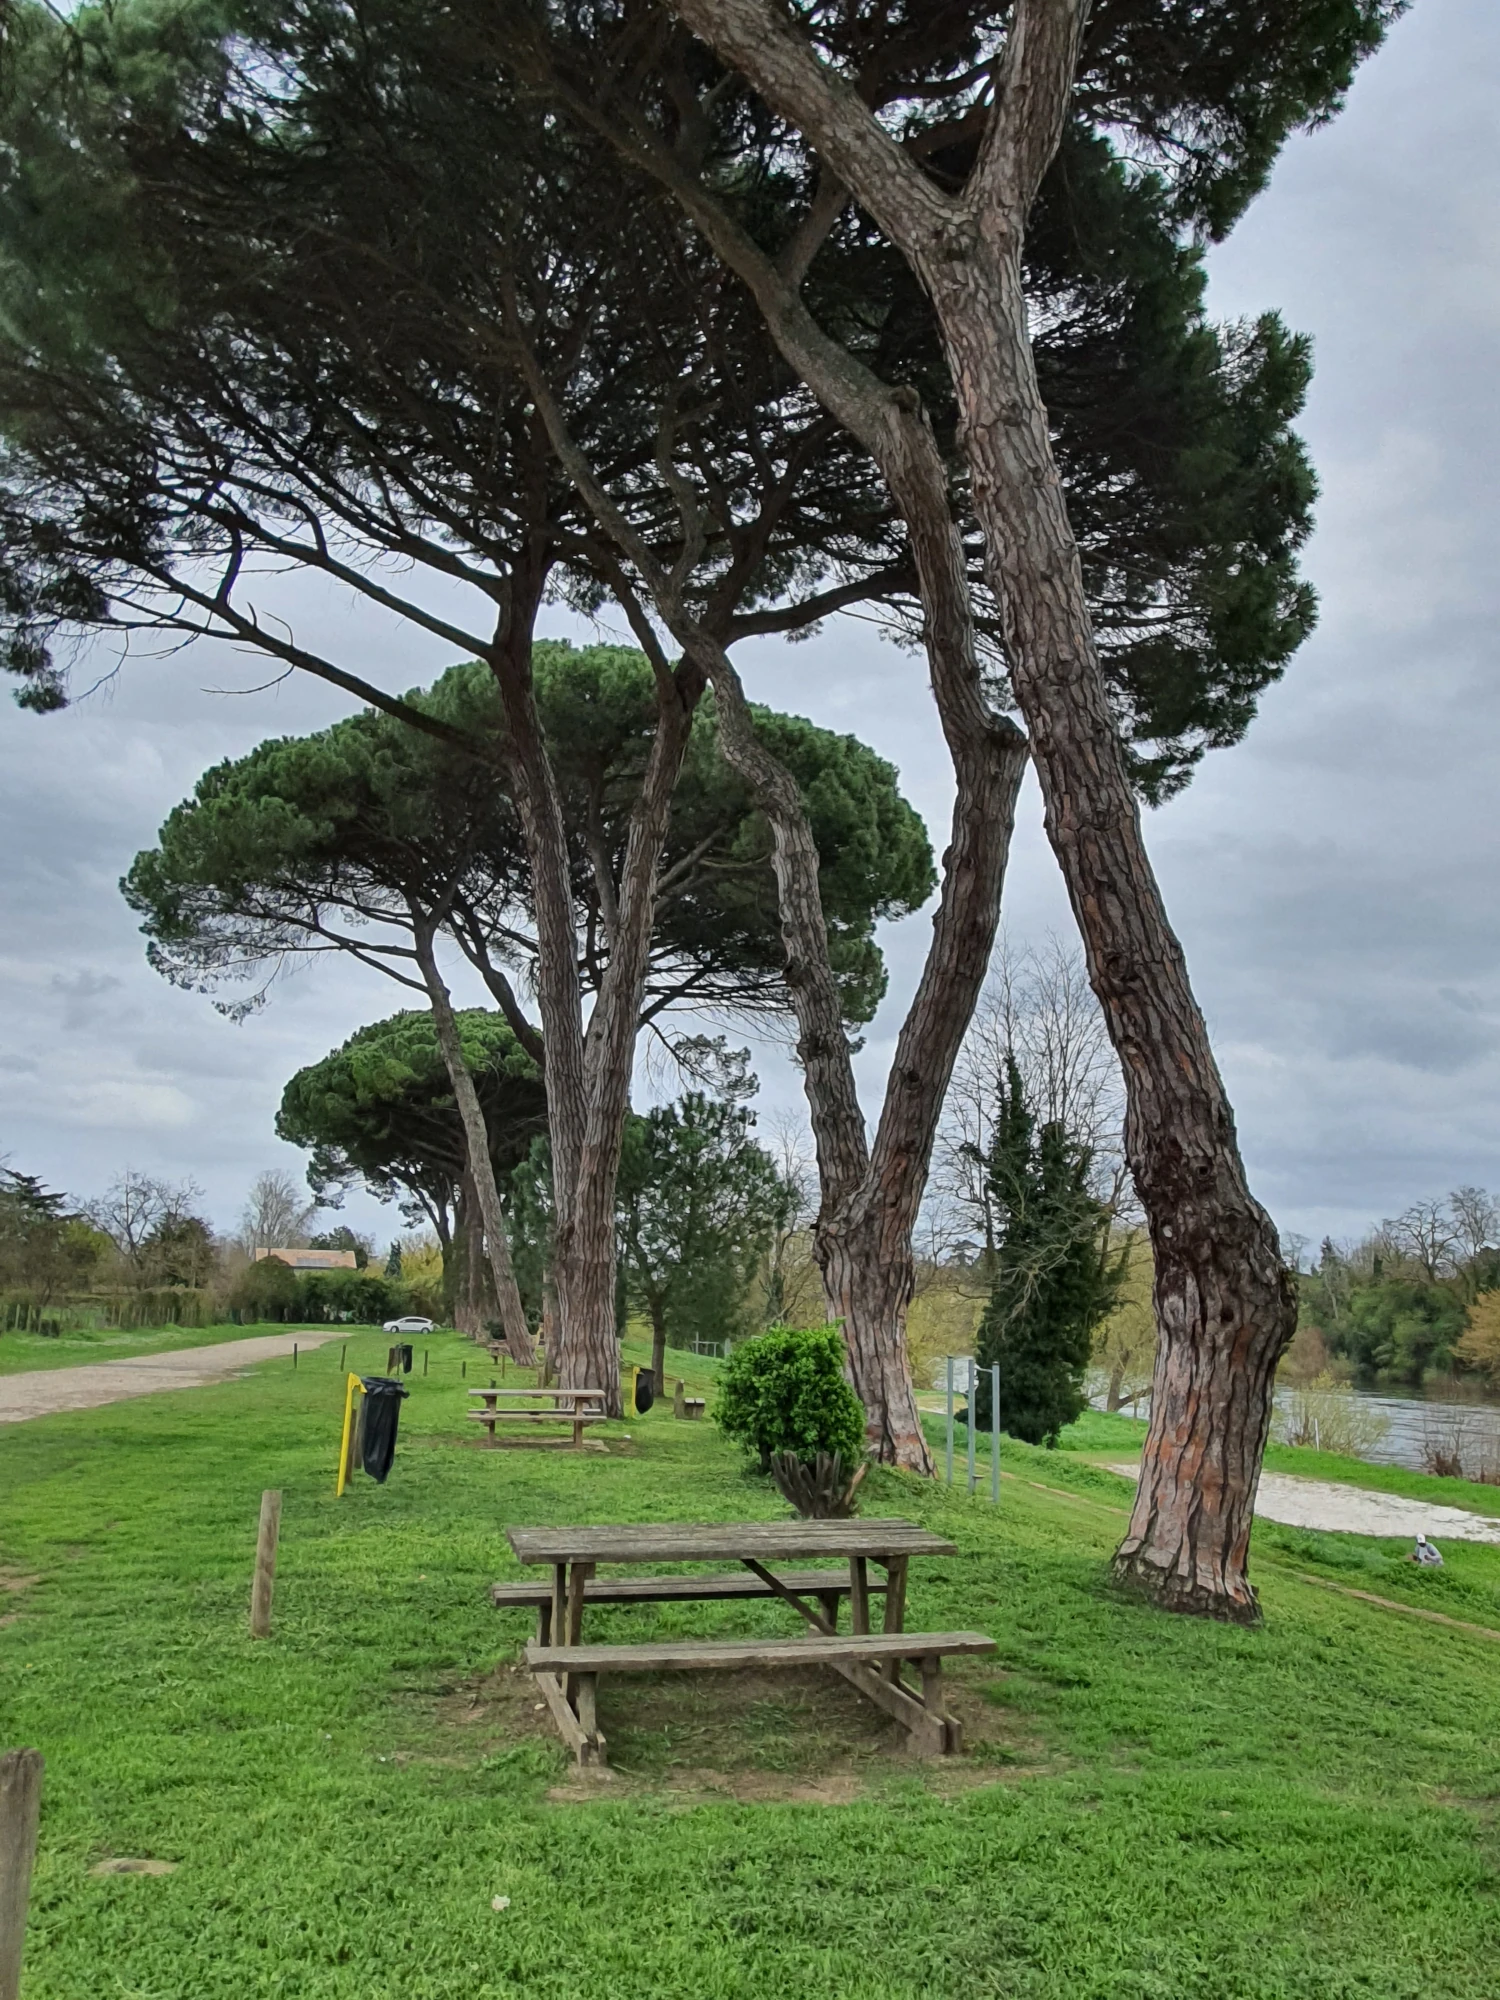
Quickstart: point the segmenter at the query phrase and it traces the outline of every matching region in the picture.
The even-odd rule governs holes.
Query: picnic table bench
[[[536,1604],[540,1612],[538,1639],[526,1647],[526,1660],[559,1728],[580,1764],[604,1763],[607,1744],[597,1722],[596,1695],[599,1675],[609,1672],[718,1670],[751,1667],[775,1671],[814,1664],[830,1666],[907,1729],[909,1747],[918,1755],[940,1755],[961,1749],[960,1726],[942,1704],[941,1661],[945,1656],[994,1652],[994,1640],[975,1632],[909,1633],[904,1630],[907,1566],[912,1555],[957,1553],[954,1544],[909,1522],[896,1519],[654,1525],[650,1524],[509,1530],[506,1536],[520,1563],[552,1567],[551,1586],[496,1584],[490,1594],[497,1605]],[[735,1597],[776,1597],[796,1609],[810,1630],[803,1638],[584,1645],[582,1616],[587,1603],[719,1601]],[[635,1579],[596,1579],[596,1565],[715,1560],[740,1561],[748,1575],[654,1576]],[[829,1569],[778,1574],[768,1564],[820,1558],[844,1558],[848,1577]],[[884,1592],[883,1632],[870,1632],[870,1597]],[[919,1663],[921,1691],[908,1687],[900,1677],[904,1660]],[[853,1630],[844,1636],[837,1631],[838,1604],[848,1595]],[[883,1583],[868,1574],[871,1562],[886,1571]]]
[[[529,1440],[536,1444],[580,1448],[586,1426],[606,1421],[604,1389],[516,1388],[471,1388],[469,1395],[481,1401],[481,1407],[464,1412],[467,1418],[487,1426],[489,1444],[521,1441],[497,1439],[496,1424],[509,1423],[524,1425],[565,1423],[571,1425],[571,1438],[545,1438]]]

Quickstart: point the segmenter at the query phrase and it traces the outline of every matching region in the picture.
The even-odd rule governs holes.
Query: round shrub
[[[788,1451],[809,1462],[820,1453],[838,1453],[848,1469],[863,1461],[866,1445],[866,1413],[843,1374],[843,1341],[836,1327],[798,1330],[777,1327],[736,1346],[722,1373],[713,1413],[720,1430],[758,1455],[762,1470],[769,1470],[772,1453]]]

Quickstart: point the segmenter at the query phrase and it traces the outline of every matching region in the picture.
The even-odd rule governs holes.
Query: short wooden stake
[[[36,1849],[44,1759],[38,1750],[26,1748],[0,1754],[0,2000],[19,2000],[22,1961],[29,1891]]]
[[[272,1602],[282,1496],[281,1491],[264,1491],[262,1498],[251,1607],[251,1631],[253,1636],[265,1638],[270,1636]]]
[[[347,1341],[341,1345],[340,1372],[344,1372],[347,1350]]]
[[[293,1356],[294,1370],[298,1367],[298,1344],[294,1342]]]
[[[424,1349],[423,1362],[423,1376],[426,1377],[428,1373],[428,1350]]]

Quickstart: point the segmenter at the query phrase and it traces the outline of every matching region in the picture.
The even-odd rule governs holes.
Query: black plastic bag
[[[363,1470],[379,1483],[384,1483],[390,1471],[396,1448],[400,1403],[409,1393],[398,1379],[372,1376],[361,1378],[364,1390],[361,1433]]]
[[[637,1372],[635,1377],[634,1398],[634,1407],[637,1414],[643,1415],[649,1411],[655,1402],[654,1376],[651,1371],[643,1370]]]

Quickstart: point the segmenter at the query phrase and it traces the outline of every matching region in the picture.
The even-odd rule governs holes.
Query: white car
[[[406,1316],[384,1323],[383,1331],[388,1334],[426,1334],[435,1330],[435,1323],[428,1318],[415,1316]]]

